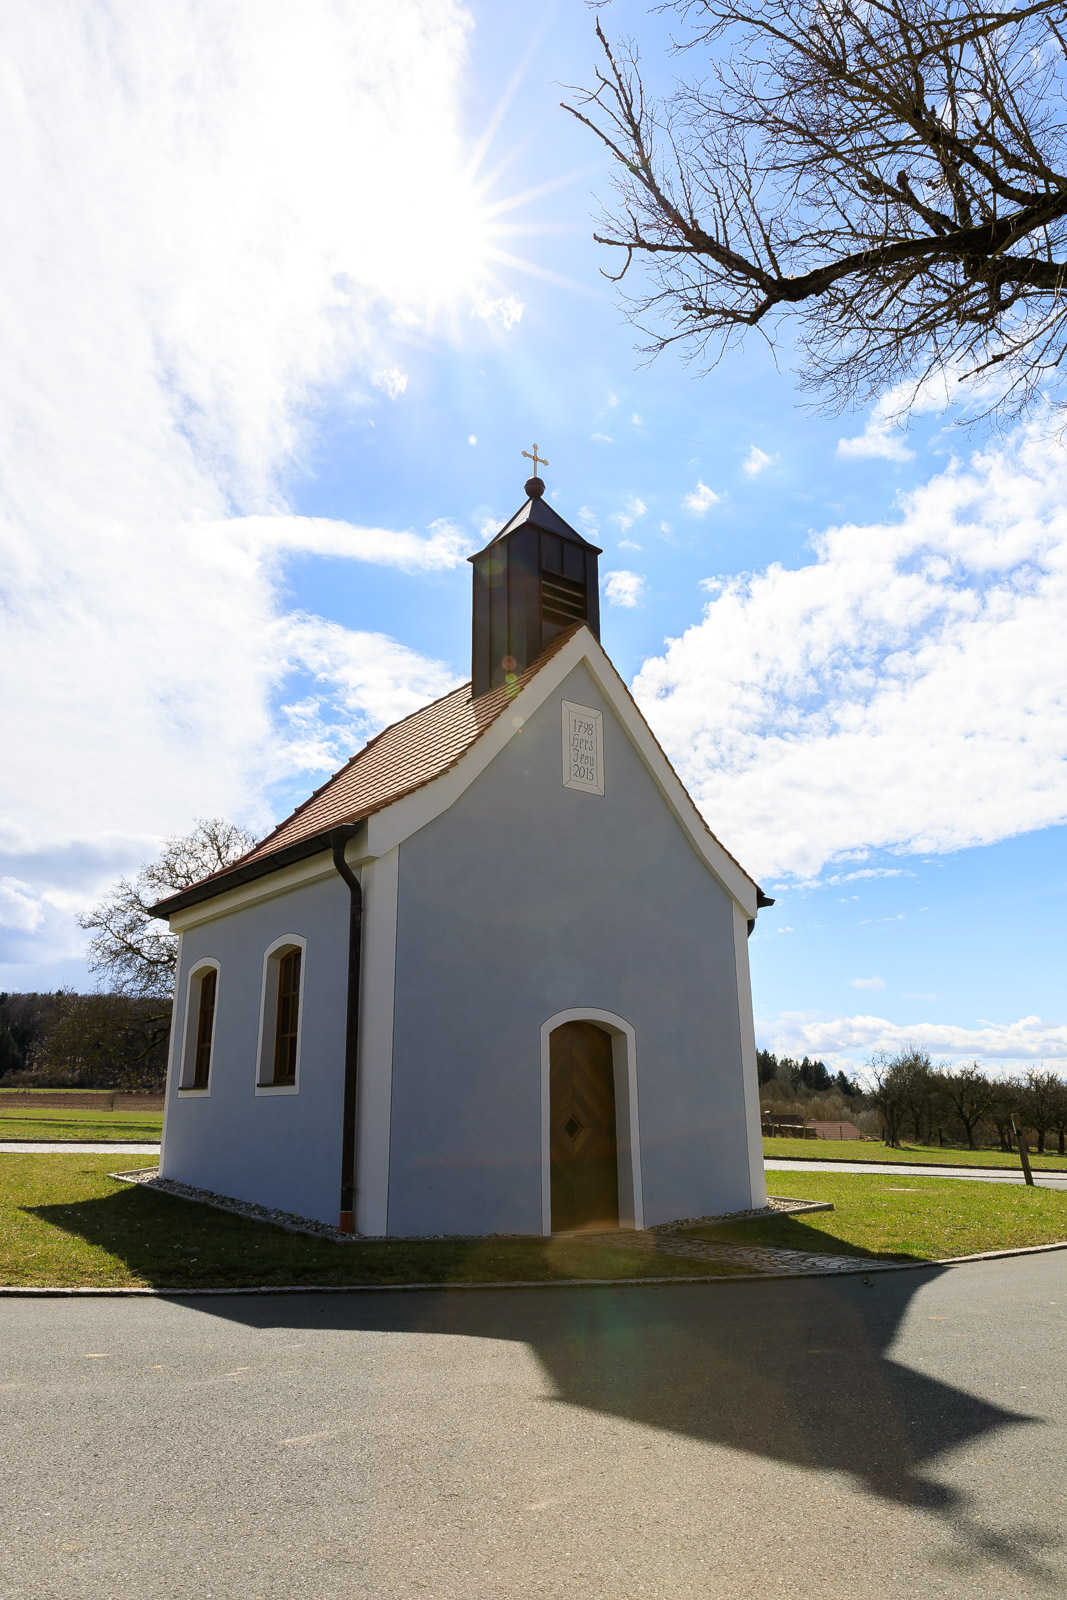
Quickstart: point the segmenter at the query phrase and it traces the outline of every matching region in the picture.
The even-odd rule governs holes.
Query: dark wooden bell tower
[[[597,639],[600,635],[597,557],[602,553],[565,522],[543,499],[545,484],[538,476],[526,481],[527,502],[484,549],[470,558],[473,568],[472,692],[474,699],[530,666],[557,635],[577,622],[585,622]]]

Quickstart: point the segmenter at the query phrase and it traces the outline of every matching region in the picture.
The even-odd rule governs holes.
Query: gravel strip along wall
[[[145,1168],[127,1172],[113,1172],[108,1175],[118,1181],[148,1188],[235,1214],[270,1223],[288,1230],[341,1243],[359,1242],[362,1236],[341,1231],[329,1225],[288,1212],[268,1208],[160,1177],[158,1169]],[[833,1210],[833,1204],[778,1197],[768,1197],[768,1206],[721,1215],[686,1219],[660,1225],[643,1236],[625,1230],[602,1235],[575,1235],[571,1237],[622,1240],[646,1238],[650,1241],[649,1248],[662,1248],[665,1253],[686,1253],[668,1250],[664,1236],[684,1229],[715,1223],[785,1214]],[[437,1239],[480,1236],[463,1236],[443,1235],[389,1236],[395,1238]],[[530,1237],[526,1235],[491,1235],[490,1237]],[[707,1241],[693,1241],[701,1245]]]

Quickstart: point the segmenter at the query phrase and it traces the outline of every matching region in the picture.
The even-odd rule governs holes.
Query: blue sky
[[[775,361],[756,341],[709,373],[670,354],[646,365],[589,235],[611,177],[594,139],[557,108],[565,85],[589,81],[596,56],[594,14],[576,0],[559,0],[532,29],[525,6],[397,3],[387,26],[375,7],[308,4],[262,16],[254,5],[70,4],[64,54],[31,9],[8,16],[16,100],[7,249],[7,486],[0,509],[10,641],[4,657],[7,772],[0,825],[0,984],[18,989],[86,981],[75,911],[199,814],[226,813],[262,832],[377,728],[467,675],[470,577],[465,557],[517,508],[535,438],[554,505],[604,546],[603,640],[717,833],[777,898],[751,943],[760,1041],[849,1063],[905,1041],[999,1065],[1067,1056],[1059,932],[1066,894],[1065,458],[1062,445],[1033,427],[1002,438],[960,430],[934,394],[904,434],[874,407],[833,419],[806,410],[784,346]],[[636,34],[653,77],[668,80],[665,19],[616,2],[599,13],[609,35]]]

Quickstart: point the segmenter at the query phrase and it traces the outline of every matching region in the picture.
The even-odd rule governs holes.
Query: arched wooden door
[[[617,1147],[614,1080],[611,1035],[593,1023],[574,1020],[561,1025],[550,1034],[550,1134],[551,1222],[552,1232],[619,1227]]]

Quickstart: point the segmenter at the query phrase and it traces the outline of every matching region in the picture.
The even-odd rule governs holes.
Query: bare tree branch
[[[653,324],[651,351],[678,343],[713,362],[754,327],[774,342],[784,317],[797,324],[804,383],[831,406],[864,400],[905,379],[917,384],[936,372],[975,377],[999,368],[1004,416],[1023,410],[1061,366],[1065,335],[1063,290],[1067,269],[1067,0],[988,8],[955,0],[666,0],[691,29],[677,54],[707,53],[705,75],[681,82],[662,103],[648,100],[633,46],[614,47],[596,24],[603,56],[593,82],[565,108],[601,141],[614,160],[616,200],[593,237],[627,254],[618,281],[642,264],[649,288],[627,304],[636,321]]]
[[[88,952],[90,969],[107,977],[117,994],[169,1000],[173,986],[177,937],[161,929],[151,910],[153,904],[227,866],[251,849],[255,841],[251,835],[223,818],[200,819],[189,836],[167,840],[158,859],[143,866],[134,881],[122,877],[101,903],[79,919],[81,927],[94,933]]]

